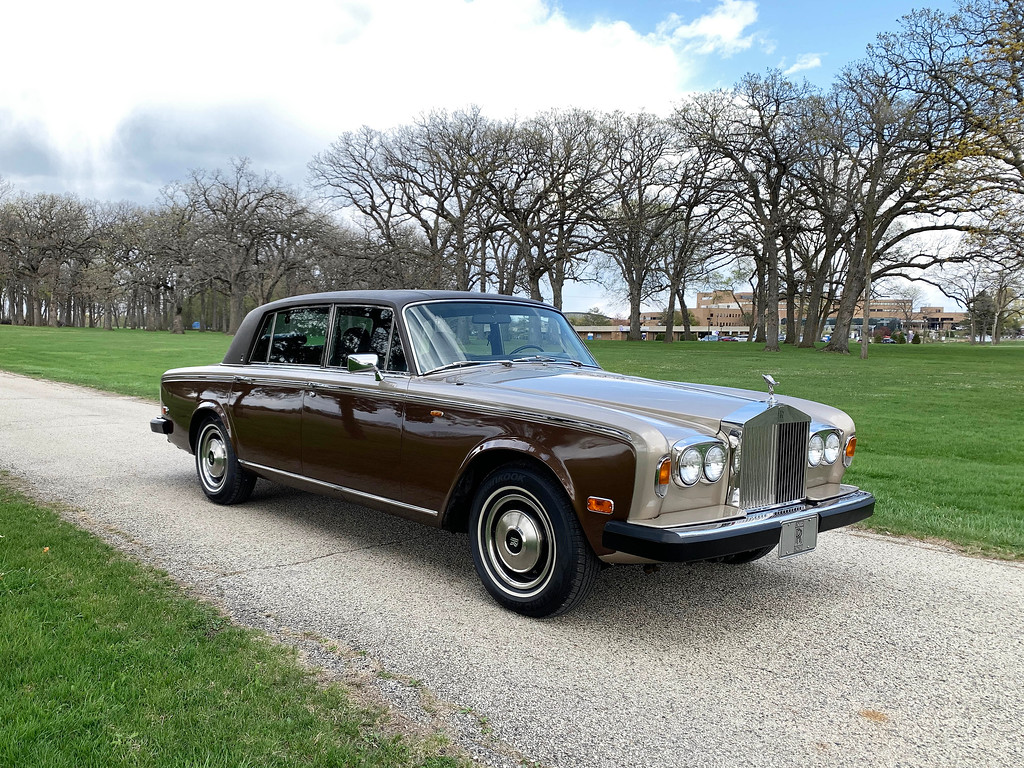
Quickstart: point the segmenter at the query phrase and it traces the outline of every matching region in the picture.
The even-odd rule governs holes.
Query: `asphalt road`
[[[206,502],[195,478],[192,458],[149,431],[154,404],[0,373],[0,468],[24,478],[42,497],[72,504],[72,518],[216,600],[240,622],[263,627],[302,646],[311,659],[350,677],[359,671],[408,718],[450,728],[479,759],[497,765],[516,765],[520,758],[562,768],[638,766],[1018,766],[1024,757],[1024,565],[965,557],[940,547],[861,533],[826,532],[814,553],[788,561],[769,559],[745,566],[702,564],[664,567],[651,576],[634,567],[606,569],[588,601],[564,618],[537,622],[506,612],[490,600],[476,579],[465,538],[261,481],[251,502],[225,508]]]

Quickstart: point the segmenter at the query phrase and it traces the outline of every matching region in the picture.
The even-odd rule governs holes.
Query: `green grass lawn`
[[[134,562],[40,506],[5,487],[0,481],[0,766],[85,768],[89,766],[183,766],[236,768],[240,766],[454,766],[467,764],[441,755],[442,742],[415,742],[385,734],[374,714],[353,705],[338,685],[319,685],[290,648],[272,642],[260,632],[238,628],[210,606],[189,598],[167,576]]]
[[[881,531],[945,540],[990,554],[1024,558],[1024,407],[1024,344],[973,347],[962,343],[911,345],[872,345],[868,360],[785,347],[781,353],[765,353],[758,344],[625,342],[589,342],[597,359],[608,369],[659,379],[691,381],[765,390],[760,373],[771,373],[780,381],[779,392],[826,402],[848,411],[858,425],[858,453],[846,478],[876,494],[879,503],[867,526]],[[192,332],[180,337],[166,333],[0,326],[0,369],[156,399],[160,374],[167,368],[215,362],[222,358],[230,339],[222,334]]]
[[[0,325],[0,368],[17,373],[71,383],[155,400],[159,398],[159,375],[169,368],[221,362],[232,337],[221,333],[195,332],[179,335],[161,332],[75,328],[22,327]]]

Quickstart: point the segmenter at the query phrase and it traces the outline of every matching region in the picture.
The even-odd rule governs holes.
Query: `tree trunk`
[[[228,334],[233,335],[237,332],[244,316],[244,306],[245,292],[244,287],[240,284],[234,284],[231,288],[229,314]]]
[[[640,304],[639,297],[633,295],[631,290],[630,303],[630,329],[628,335],[628,340],[633,341],[641,341],[641,329]]]
[[[862,323],[863,329],[861,343],[861,359],[867,359],[868,355],[868,347],[870,332],[869,320],[870,316],[870,297],[872,276],[871,272],[872,266],[872,258],[869,244],[868,249],[869,252],[865,254],[865,273],[864,282]]]
[[[779,342],[779,319],[778,308],[780,291],[777,253],[774,253],[774,246],[769,245],[768,249],[766,269],[767,275],[767,290],[764,298],[765,310],[764,332],[766,336],[765,344],[765,351],[780,351]]]
[[[666,313],[664,325],[665,324],[664,343],[672,343],[674,340],[674,325],[675,303],[675,286],[671,286],[669,292],[669,301]]]
[[[689,313],[685,298],[685,286],[681,286],[681,289],[678,294],[683,322],[684,334],[684,340],[692,340],[692,332],[689,317]]]

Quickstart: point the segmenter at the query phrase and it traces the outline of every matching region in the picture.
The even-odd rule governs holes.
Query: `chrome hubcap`
[[[518,488],[502,488],[489,497],[481,514],[477,533],[485,567],[499,588],[518,597],[529,597],[536,594],[545,586],[551,575],[555,548],[553,533],[547,511],[533,496]]]
[[[535,522],[522,511],[513,510],[503,513],[496,523],[494,537],[496,554],[507,569],[520,574],[527,573],[536,566],[542,554],[543,540],[542,535]]]
[[[227,459],[227,449],[221,434],[215,426],[210,426],[204,431],[199,450],[201,472],[204,480],[208,487],[215,489],[222,485],[226,469]]]

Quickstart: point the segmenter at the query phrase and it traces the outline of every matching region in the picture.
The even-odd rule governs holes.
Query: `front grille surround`
[[[808,415],[791,406],[780,404],[771,407],[761,404],[763,410],[738,423],[724,424],[741,456],[739,474],[734,474],[730,494],[732,498],[734,488],[739,490],[739,506],[746,512],[796,502],[806,497],[807,443],[809,439],[811,419]]]

